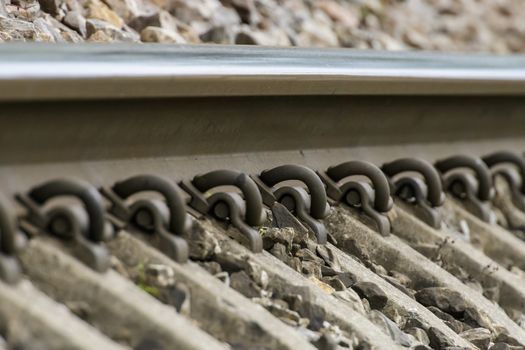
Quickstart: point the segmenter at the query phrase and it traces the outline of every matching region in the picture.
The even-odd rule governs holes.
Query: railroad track
[[[3,196],[0,206],[0,321],[3,348],[56,349],[314,349],[523,349],[525,344],[525,206],[522,180],[525,175],[525,126],[524,122],[525,62],[524,57],[464,56],[418,53],[363,53],[344,50],[275,49],[213,46],[73,46],[5,45],[0,48],[0,184]]]

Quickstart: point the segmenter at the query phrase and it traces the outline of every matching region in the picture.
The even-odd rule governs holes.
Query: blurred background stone
[[[330,47],[347,47],[361,49],[394,50],[428,50],[509,53],[525,51],[525,2],[517,0],[268,0],[0,0],[0,41],[20,41],[78,42],[83,40],[112,42],[133,41],[172,43],[208,43],[277,46]],[[86,26],[86,20],[97,20],[108,24],[103,29],[98,22],[96,30],[90,33]]]

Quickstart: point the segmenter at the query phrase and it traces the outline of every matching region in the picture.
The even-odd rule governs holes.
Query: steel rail
[[[0,101],[46,99],[87,99],[218,96],[335,95],[480,95],[523,95],[525,91],[525,55],[508,56],[475,55],[409,52],[377,52],[337,49],[274,48],[248,46],[196,45],[89,45],[3,44],[0,49]]]

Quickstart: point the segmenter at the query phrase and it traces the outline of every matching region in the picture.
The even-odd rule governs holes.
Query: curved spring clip
[[[105,271],[110,267],[109,255],[104,246],[97,244],[112,237],[113,233],[112,226],[105,221],[105,211],[102,197],[96,189],[86,182],[74,179],[59,179],[49,181],[31,189],[27,195],[20,194],[16,197],[29,211],[26,220],[35,226],[42,232],[47,232],[72,242],[71,250],[78,258],[93,269],[101,272]],[[73,196],[82,202],[84,210],[59,203],[48,209],[42,207],[48,200],[64,196]]]
[[[500,175],[508,182],[512,195],[512,200],[515,206],[525,212],[525,159],[518,154],[510,151],[498,151],[482,157],[482,159],[492,171],[494,175]],[[497,168],[498,165],[502,165],[505,164],[512,165],[517,168],[520,178],[515,176],[505,168]]]
[[[362,208],[363,212],[374,220],[381,235],[386,236],[390,234],[391,228],[390,222],[385,213],[389,211],[393,206],[393,202],[390,193],[389,183],[386,177],[377,166],[371,163],[362,161],[348,161],[332,167],[328,168],[325,174],[319,173],[326,186],[331,198],[336,201],[342,201],[351,206]],[[368,182],[362,181],[350,180],[339,183],[342,180],[351,176],[365,176],[371,181],[372,187]]]
[[[449,191],[457,198],[463,200],[466,208],[475,215],[484,221],[491,222],[492,214],[487,202],[493,196],[493,185],[491,173],[486,164],[479,158],[462,155],[455,156],[439,161],[435,163],[436,168],[443,174],[444,182],[444,187]],[[465,168],[473,171],[474,175],[463,170]]]
[[[493,184],[490,171],[485,163],[480,158],[463,155],[459,155],[457,156],[453,156],[436,162],[435,167],[446,177],[448,172],[460,168],[467,168],[472,170],[476,176],[478,184],[477,193],[477,197],[482,201],[490,200],[493,194]]]
[[[114,184],[111,189],[102,189],[103,193],[113,202],[112,212],[115,216],[129,224],[133,224],[144,230],[153,231],[159,236],[151,242],[160,250],[177,262],[182,263],[187,261],[189,254],[188,243],[182,238],[176,236],[185,234],[191,228],[191,219],[186,212],[186,205],[181,192],[176,184],[160,176],[144,174],[134,176]],[[124,201],[133,195],[146,191],[155,191],[164,197],[169,212],[166,219],[163,210],[163,204],[151,199],[137,199],[128,205]]]
[[[382,165],[381,170],[392,179],[395,178],[391,183],[393,192],[403,200],[414,204],[413,209],[415,215],[428,225],[437,229],[441,227],[441,217],[438,211],[435,209],[443,204],[445,197],[443,190],[440,176],[436,168],[426,161],[421,159],[413,158],[402,158]],[[407,174],[400,176],[398,175],[406,172],[415,172],[421,175],[424,181],[418,177]]]
[[[304,188],[295,186],[282,186],[271,190],[274,196],[274,201],[267,201],[264,203],[271,208],[276,200],[285,206],[300,219],[304,221],[312,230],[316,236],[318,244],[325,244],[327,241],[327,235],[325,225],[318,220],[324,219],[329,210],[326,192],[323,183],[317,174],[312,170],[304,166],[288,164],[280,166],[261,172],[259,178],[265,186],[272,187],[284,181],[293,180],[298,180],[305,184],[308,191],[307,193]],[[261,191],[266,191],[266,188],[260,186]],[[268,195],[264,198],[270,198]]]
[[[210,214],[219,219],[224,220],[229,219],[232,224],[243,234],[248,241],[250,249],[255,252],[262,252],[262,240],[258,232],[252,227],[261,225],[265,219],[265,214],[261,195],[254,181],[247,175],[240,172],[229,170],[217,170],[201,175],[195,176],[191,182],[187,181],[180,182],[180,186],[191,195],[191,200],[189,205],[198,211],[203,214]],[[205,197],[204,193],[218,186],[234,186],[241,190],[243,197],[234,192],[218,192]]]
[[[18,251],[22,248],[23,240],[22,236],[18,232],[18,227],[16,215],[12,212],[11,208],[4,197],[0,195],[0,279],[5,282],[12,284],[18,282],[21,277],[21,268],[19,263],[15,256]]]

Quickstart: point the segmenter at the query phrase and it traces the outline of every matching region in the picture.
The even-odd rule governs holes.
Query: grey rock
[[[280,243],[275,243],[272,248],[271,247],[270,253],[280,260],[286,263],[289,261],[290,257],[287,251],[286,246]]]
[[[294,238],[296,234],[295,230],[289,227],[285,228],[276,228],[272,227],[270,228],[265,228],[265,230],[261,231],[263,240],[264,248],[267,249],[271,248],[275,243],[279,243],[285,246],[287,250],[291,250],[293,242],[294,242]]]
[[[467,324],[474,328],[479,327],[490,329],[492,329],[493,325],[491,321],[483,312],[473,307],[468,306],[465,310],[463,321]]]
[[[174,19],[171,14],[165,11],[159,11],[153,13],[140,15],[132,19],[128,24],[132,28],[139,32],[141,32],[144,28],[149,27],[157,27],[162,28],[168,30],[175,31],[177,27]]]
[[[416,345],[412,347],[411,346],[411,350],[433,350],[433,349],[426,345],[422,344],[417,344],[419,345]]]
[[[468,330],[461,333],[459,335],[481,349],[488,349],[491,339],[491,335],[490,331],[484,328],[475,328]]]
[[[491,350],[522,350],[525,348],[522,346],[513,346],[503,342],[496,342],[488,349]]]
[[[381,275],[382,278],[401,291],[405,294],[415,300],[414,293],[412,290],[410,290],[393,277],[385,275]]]
[[[261,21],[261,17],[259,13],[256,8],[254,0],[226,0],[225,4],[234,8],[238,15],[238,16],[243,23],[256,25]]]
[[[277,202],[276,201],[271,208],[273,220],[273,225],[278,228],[292,228],[296,236],[296,241],[305,240],[309,234],[309,230],[292,214],[289,211],[285,206]]]
[[[24,41],[28,40],[35,41],[40,41],[49,42],[53,41],[53,36],[49,34],[41,29],[36,27],[33,23],[21,20],[8,18],[4,18],[0,17],[0,38],[6,41]]]
[[[369,314],[368,317],[371,321],[385,331],[385,333],[389,335],[396,343],[402,346],[408,347],[413,345],[411,339],[404,333],[400,330],[396,323],[387,318],[384,314],[376,310],[372,310]]]
[[[357,279],[355,275],[353,273],[349,272],[344,272],[337,274],[338,279],[342,282],[344,286],[348,288],[355,284],[355,283]]]
[[[416,327],[410,327],[412,328],[405,329],[405,332],[412,335],[414,338],[420,342],[425,345],[429,345],[430,341],[428,336],[424,329]]]
[[[500,332],[494,339],[495,344],[496,343],[500,342],[508,344],[514,346],[523,346],[514,338],[508,334],[504,332]]]
[[[337,291],[341,291],[346,290],[347,287],[343,284],[343,283],[337,276],[332,276],[334,277],[323,277],[322,276],[321,281],[329,285]]]
[[[171,31],[163,28],[155,27],[146,27],[141,31],[140,36],[141,41],[143,42],[179,44],[183,44],[186,43],[185,39],[180,35],[174,31]]]
[[[34,21],[40,13],[40,3],[36,0],[12,0],[11,3],[12,5],[16,5],[16,12],[12,13],[15,14],[16,18],[29,21]],[[3,3],[0,7],[4,7],[5,10],[5,6]]]
[[[39,0],[40,6],[43,11],[48,13],[56,17],[59,13],[60,6],[62,2],[61,0]]]
[[[432,287],[422,289],[416,292],[415,296],[417,301],[426,306],[434,306],[445,312],[450,313],[463,313],[467,307],[465,302],[462,296],[457,292],[448,288],[444,287]]]
[[[305,248],[298,250],[294,255],[303,261],[310,261],[316,263],[320,266],[324,264],[324,263],[323,259],[319,258],[315,253],[310,250],[306,248]]]
[[[301,270],[302,273],[308,276],[313,276],[317,278],[317,279],[321,279],[321,269],[319,264],[315,262],[309,261],[303,261],[305,262],[301,262],[302,269]]]
[[[152,285],[163,288],[175,285],[174,271],[171,267],[161,264],[149,264],[145,266],[145,271],[146,283]]]
[[[220,266],[222,270],[231,273],[240,271],[244,270],[249,267],[245,256],[239,256],[226,252],[222,251],[215,256],[215,260]]]
[[[191,229],[186,231],[183,236],[189,244],[190,253],[190,257],[200,260],[207,260],[211,257],[221,252],[219,244],[216,238],[211,234],[205,230],[202,226],[198,224],[194,221],[192,224]]]
[[[245,271],[241,271],[230,274],[230,286],[245,296],[249,298],[256,298],[261,297],[261,289],[248,275]]]
[[[433,349],[440,350],[444,350],[451,345],[444,334],[436,328],[435,327],[431,327],[428,331],[428,335],[430,343],[430,345]]]
[[[199,36],[199,39],[206,43],[225,44],[232,44],[236,42],[234,38],[236,33],[232,28],[224,27],[220,26],[221,27],[213,27]]]
[[[337,258],[333,253],[330,247],[329,247],[325,245],[317,245],[316,249],[316,253],[321,257],[328,266],[337,271],[341,271],[341,267],[340,263]]]
[[[425,329],[428,327],[416,316],[418,315],[413,315],[411,316],[410,316],[406,319],[405,326],[406,329],[413,328],[418,328]]]
[[[375,284],[370,282],[362,282],[362,281],[354,284],[352,287],[362,298],[366,298],[369,302],[372,309],[380,309],[384,308],[388,301],[388,297],[384,291],[379,287]]]
[[[428,309],[438,317],[443,320],[445,324],[455,332],[459,334],[460,333],[471,328],[470,326],[456,319],[451,315],[447,313],[442,311],[438,308],[434,306],[429,306]]]
[[[187,286],[181,283],[177,283],[167,288],[164,292],[166,295],[165,301],[169,304],[175,306],[176,310],[181,314],[189,316],[191,313],[191,298],[190,291]]]
[[[330,267],[326,266],[327,265],[322,265],[321,268],[321,272],[323,276],[323,277],[327,277],[336,276],[340,274],[340,272],[336,271]]]
[[[338,348],[338,344],[334,338],[327,334],[322,334],[322,335],[317,341],[313,342],[313,345],[320,350],[337,350]]]
[[[3,0],[1,1],[0,2],[0,16],[5,17],[9,16],[8,15],[8,14],[5,4],[4,0]]]
[[[102,33],[111,40],[116,41],[120,41],[129,42],[138,41],[139,39],[138,35],[126,31],[118,28],[110,23],[101,20],[95,19],[86,19],[86,33],[89,38],[97,33]]]
[[[87,34],[86,24],[86,20],[82,15],[80,12],[75,11],[71,11],[66,14],[66,15],[63,20],[66,25],[75,30],[83,37],[86,38]]]
[[[288,304],[281,300],[271,300],[267,298],[258,298],[252,300],[261,305],[267,309],[271,313],[282,321],[289,325],[296,327],[302,326],[306,326],[309,322],[307,319],[303,319],[296,311],[290,310]]]
[[[362,301],[357,293],[356,293],[351,289],[347,289],[345,290],[339,291],[335,291],[332,295],[338,299],[351,305],[351,307],[359,312],[364,315],[370,310],[366,309]]]

